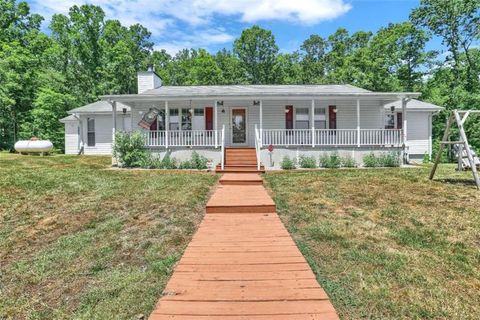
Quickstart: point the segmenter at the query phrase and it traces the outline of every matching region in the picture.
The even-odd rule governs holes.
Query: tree
[[[418,25],[426,28],[438,36],[442,38],[442,43],[447,46],[453,60],[453,70],[457,86],[461,80],[461,68],[460,57],[461,51],[465,55],[467,66],[467,76],[469,89],[478,86],[478,66],[469,54],[470,47],[474,41],[479,39],[480,35],[480,0],[422,0],[419,7],[413,10],[411,14],[411,18],[414,23]]]
[[[325,81],[325,73],[326,63],[325,58],[327,47],[327,42],[323,38],[318,35],[312,35],[303,42],[300,48],[301,50],[301,56],[302,82],[306,84],[317,84],[321,83]]]
[[[278,54],[279,49],[275,42],[275,39],[271,31],[263,29],[256,25],[248,29],[243,30],[241,36],[234,41],[234,52],[242,62],[246,72],[246,78],[253,84],[270,84],[274,82],[275,76],[272,71],[275,67],[277,52]]]
[[[425,31],[408,22],[396,24],[390,24],[386,27],[380,29],[372,39],[371,45],[372,55],[376,61],[377,67],[375,71],[378,75],[391,79],[389,90],[399,90],[414,91],[420,89],[423,83],[423,79],[432,65],[434,57],[438,54],[434,51],[427,51],[425,47],[429,38]]]
[[[37,85],[36,81],[38,66],[42,64],[41,57],[43,52],[49,44],[48,39],[40,30],[41,16],[34,14],[30,14],[30,9],[27,3],[21,2],[17,4],[12,0],[0,0],[0,126],[0,149],[11,149],[18,138],[19,127],[22,122],[29,121],[32,103]]]
[[[276,76],[276,84],[299,84],[303,83],[302,75],[302,71],[300,61],[300,56],[298,52],[292,52],[294,53],[279,54],[277,57],[277,62],[275,66],[274,73]]]
[[[248,82],[245,76],[246,72],[241,62],[231,51],[225,49],[221,49],[214,57],[217,65],[221,71],[222,77],[222,84],[229,85],[240,84],[244,84]]]

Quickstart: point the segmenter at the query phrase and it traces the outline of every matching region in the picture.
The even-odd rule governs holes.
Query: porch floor
[[[198,230],[182,257],[165,289],[162,297],[150,317],[151,320],[170,319],[339,319],[326,294],[317,282],[315,276],[275,212],[275,205],[263,186],[255,184],[261,177],[255,174],[224,174],[216,191],[207,205],[207,212]],[[244,185],[230,185],[232,181],[242,181]],[[212,208],[215,213],[209,213]]]

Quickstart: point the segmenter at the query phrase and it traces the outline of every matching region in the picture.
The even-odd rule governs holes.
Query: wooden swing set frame
[[[480,191],[480,180],[477,169],[474,155],[470,147],[464,128],[464,124],[468,118],[469,115],[475,113],[480,113],[480,110],[457,110],[456,108],[450,116],[447,123],[442,140],[440,143],[439,149],[436,156],[435,161],[430,173],[429,179],[432,180],[435,174],[438,165],[440,161],[443,149],[445,145],[458,145],[459,147],[458,158],[459,156],[459,165],[461,160],[460,157],[463,157],[463,153],[462,149],[465,149],[472,174],[475,181],[476,186]],[[459,130],[460,137],[458,141],[448,141],[450,130],[454,121],[456,122]],[[459,167],[460,170],[460,164]]]

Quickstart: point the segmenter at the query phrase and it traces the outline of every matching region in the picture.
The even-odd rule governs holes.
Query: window
[[[320,129],[326,129],[326,109],[324,108],[315,108],[315,112],[314,121],[315,128]]]
[[[308,129],[309,127],[309,109],[307,108],[298,108],[296,109],[295,120],[295,129]]]
[[[169,130],[179,130],[179,116],[178,109],[170,109],[169,112]]]
[[[192,115],[190,111],[190,109],[184,108],[183,107],[181,117],[182,121],[181,126],[182,130],[192,130]]]
[[[93,118],[87,118],[87,145],[90,146],[95,146],[95,119]]]
[[[386,114],[385,119],[385,129],[394,129],[395,127],[395,115],[393,114]]]
[[[194,110],[194,114],[192,122],[192,129],[195,130],[204,130],[205,128],[205,113],[203,108],[195,108]]]

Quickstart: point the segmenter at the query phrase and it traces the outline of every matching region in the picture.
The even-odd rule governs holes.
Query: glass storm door
[[[232,109],[232,143],[237,144],[242,144],[246,143],[246,110],[244,109]]]

